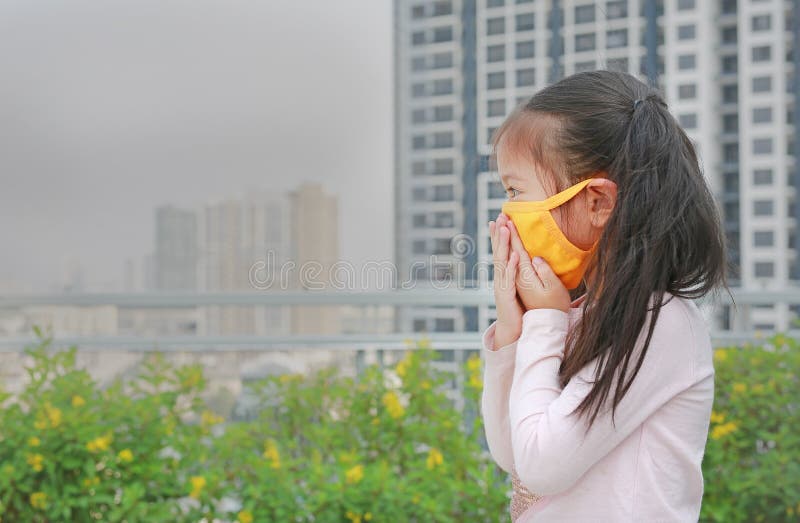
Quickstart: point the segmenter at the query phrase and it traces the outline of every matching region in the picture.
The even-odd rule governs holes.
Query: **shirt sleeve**
[[[593,360],[561,388],[558,379],[568,327],[568,314],[558,309],[532,309],[524,313],[522,333],[517,343],[514,369],[509,401],[509,412],[513,460],[522,484],[531,491],[541,495],[551,495],[565,491],[577,482],[591,466],[608,454],[650,416],[670,399],[693,383],[692,339],[675,338],[690,329],[684,315],[679,322],[676,315],[666,307],[661,309],[645,359],[635,379],[617,407],[612,427],[610,406],[618,376],[616,374],[606,401],[584,439],[587,418],[571,412],[590,391],[598,358]],[[628,365],[627,382],[640,355],[650,318],[648,311],[642,334],[638,338]]]
[[[493,322],[486,330],[482,338],[484,367],[481,403],[481,412],[487,444],[491,456],[501,469],[510,473],[513,462],[509,416],[509,394],[513,376],[517,341],[493,351],[496,322]]]

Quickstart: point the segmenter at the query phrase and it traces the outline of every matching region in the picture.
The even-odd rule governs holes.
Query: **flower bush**
[[[230,423],[210,410],[204,398],[205,379],[199,366],[173,367],[158,353],[146,357],[135,379],[101,388],[85,371],[75,368],[75,349],[55,352],[42,334],[39,345],[26,349],[30,382],[19,395],[0,394],[0,521],[62,522],[257,522],[307,521],[344,523],[391,522],[508,521],[509,479],[482,448],[483,428],[478,409],[482,385],[480,357],[472,354],[459,375],[439,370],[435,360],[440,356],[423,341],[393,366],[369,366],[355,379],[332,367],[309,375],[274,376],[249,384],[261,407],[255,418]],[[720,348],[715,350],[716,394],[703,468],[705,484],[701,521],[796,521],[800,512],[800,450],[798,412],[798,342],[778,335],[758,346]],[[454,382],[460,385],[464,410],[459,410],[446,392]]]
[[[742,347],[716,348],[714,355],[716,389],[708,439],[703,464],[705,488],[700,521],[717,522],[759,522],[800,521],[800,376],[800,349],[797,341],[779,333],[761,341],[759,345],[746,344]]]

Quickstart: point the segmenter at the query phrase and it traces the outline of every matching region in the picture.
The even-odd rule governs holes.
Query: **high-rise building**
[[[698,151],[702,167],[722,211],[733,270],[732,283],[745,289],[779,289],[800,278],[796,252],[800,207],[793,202],[800,171],[794,164],[794,149],[800,146],[793,127],[800,116],[793,108],[800,97],[800,57],[791,51],[800,34],[793,15],[796,1],[619,0],[615,1],[452,0],[428,1],[395,0],[396,116],[396,256],[401,279],[413,279],[413,264],[438,253],[456,260],[449,243],[460,234],[474,239],[475,258],[465,257],[467,273],[477,275],[479,284],[487,284],[491,254],[486,223],[497,216],[505,195],[496,172],[489,167],[490,137],[509,112],[543,87],[576,72],[598,69],[623,70],[658,88]],[[405,330],[446,330],[487,326],[495,312],[452,308],[400,310],[398,328]],[[712,320],[721,328],[787,329],[795,312],[786,304],[752,307],[750,316],[737,316],[732,323],[724,312]],[[428,281],[432,276],[422,268],[416,278]]]
[[[195,212],[191,210],[180,209],[172,206],[163,206],[156,209],[155,254],[155,286],[157,290],[180,291],[197,290],[197,262],[198,258],[197,243],[197,218]]]
[[[335,276],[336,264],[339,260],[339,226],[338,203],[336,197],[325,193],[321,185],[313,183],[303,183],[289,193],[289,203],[291,211],[290,229],[291,235],[291,259],[295,265],[291,273],[290,283],[293,289],[298,290],[302,289],[315,290],[331,289]],[[339,307],[332,306],[324,307],[296,306],[292,308],[291,329],[293,334],[332,334],[341,332],[342,327],[339,321]]]

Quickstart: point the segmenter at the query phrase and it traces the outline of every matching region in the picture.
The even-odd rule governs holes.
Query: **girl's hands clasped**
[[[496,222],[490,220],[489,225],[493,256],[494,272],[493,285],[496,305],[497,319],[495,334],[495,350],[516,341],[521,334],[522,316],[525,311],[533,309],[550,308],[569,312],[571,301],[569,292],[544,259],[536,257],[533,263],[524,247],[516,229],[507,215],[500,213]]]

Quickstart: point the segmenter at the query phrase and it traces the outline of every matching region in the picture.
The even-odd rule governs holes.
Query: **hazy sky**
[[[126,258],[140,259],[153,248],[154,206],[166,203],[189,206],[258,186],[285,191],[305,180],[319,181],[340,199],[341,258],[355,262],[390,259],[392,237],[392,25],[390,0],[128,1],[4,1],[0,3],[0,285],[42,290],[60,281],[68,266],[80,263],[90,284],[121,283]]]

